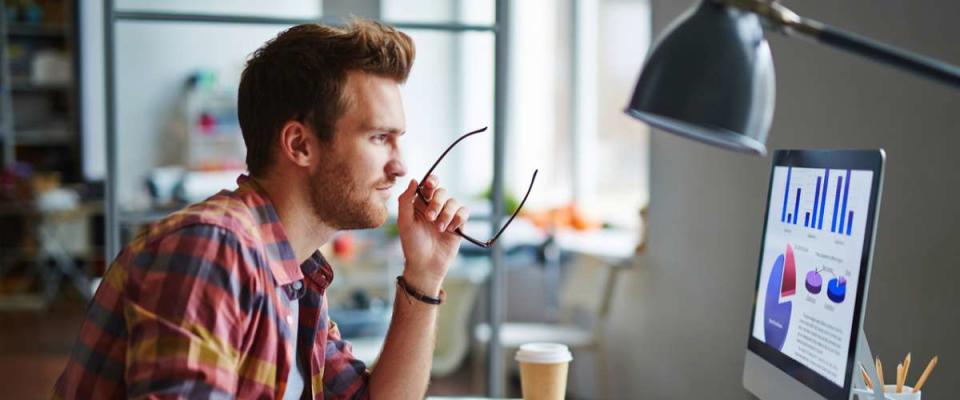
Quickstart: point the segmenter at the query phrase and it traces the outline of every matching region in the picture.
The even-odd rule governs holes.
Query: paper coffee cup
[[[522,393],[524,400],[562,400],[565,394],[569,362],[573,359],[567,346],[562,344],[548,343],[530,343],[520,346],[515,358],[520,364]]]

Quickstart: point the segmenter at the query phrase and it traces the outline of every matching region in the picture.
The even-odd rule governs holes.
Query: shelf
[[[39,128],[17,129],[14,141],[15,145],[20,146],[39,146],[62,145],[70,145],[75,139],[75,133],[65,127],[41,127]]]
[[[8,24],[7,31],[8,36],[15,37],[23,37],[46,38],[57,39],[64,38],[68,35],[71,28],[65,25],[37,24],[17,22]]]
[[[36,83],[25,80],[14,80],[11,85],[11,90],[15,92],[60,92],[70,90],[72,87],[72,83],[68,82],[58,83]]]

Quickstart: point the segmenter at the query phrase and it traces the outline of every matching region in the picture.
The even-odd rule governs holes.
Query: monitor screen
[[[750,349],[829,399],[850,387],[855,342],[861,326],[861,310],[872,237],[880,163],[875,167],[850,161],[836,162],[841,152],[795,152],[777,154],[772,172],[750,335]]]

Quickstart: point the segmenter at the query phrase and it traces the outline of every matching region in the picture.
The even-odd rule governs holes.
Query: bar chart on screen
[[[854,224],[860,225],[864,217],[860,204],[866,204],[865,199],[852,200],[863,191],[855,190],[859,187],[870,186],[872,173],[868,171],[779,167],[775,172],[777,177],[781,184],[772,196],[781,197],[779,203],[772,204],[780,204],[779,223],[851,237],[855,231]]]
[[[771,181],[763,247],[752,331],[752,336],[773,350],[777,351],[842,385],[848,345],[856,302],[852,301],[860,286],[859,278],[863,244],[866,237],[873,172],[868,170],[785,166],[775,165]]]

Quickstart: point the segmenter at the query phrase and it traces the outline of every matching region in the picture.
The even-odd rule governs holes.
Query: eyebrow
[[[373,131],[385,132],[393,134],[400,136],[404,135],[406,131],[398,128],[394,128],[385,126],[370,126],[365,129],[366,132]]]

